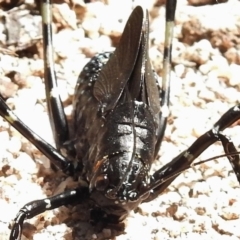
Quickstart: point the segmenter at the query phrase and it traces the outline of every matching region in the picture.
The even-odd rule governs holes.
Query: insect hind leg
[[[221,131],[233,124],[235,121],[239,120],[240,116],[240,105],[236,105],[228,110],[220,119],[216,124],[215,122],[214,128],[217,132],[216,133],[218,136],[223,146],[225,154],[226,153],[230,163],[237,178],[239,183],[240,183],[240,158],[238,154],[235,154],[237,150],[230,138],[222,134]],[[229,154],[233,153],[233,155]]]
[[[214,124],[212,129],[211,129],[201,136],[186,150],[181,153],[171,161],[164,166],[153,174],[151,178],[151,182],[149,186],[149,190],[151,190],[151,194],[149,196],[144,202],[148,202],[154,199],[166,189],[174,180],[178,176],[184,171],[192,167],[193,161],[210,146],[219,140],[222,144],[226,154],[232,153],[233,155],[227,156],[232,166],[238,180],[240,183],[240,160],[239,155],[236,154],[236,149],[234,145],[229,138],[222,134],[223,130],[229,127],[235,122],[240,119],[240,105],[235,105],[237,106],[231,108]]]
[[[70,140],[68,125],[66,117],[64,111],[63,104],[60,97],[58,89],[57,80],[54,65],[53,53],[52,32],[52,6],[51,0],[45,0],[41,3],[42,25],[43,32],[44,58],[44,70],[45,84],[47,103],[50,120],[52,130],[56,146],[57,149],[62,151],[65,155],[73,155],[72,150],[69,146]]]
[[[170,77],[171,69],[171,57],[172,43],[173,35],[174,21],[176,6],[177,1],[175,0],[168,0],[166,3],[166,17],[165,36],[164,49],[163,70],[162,84],[161,97],[161,110],[159,114],[159,126],[157,132],[157,141],[155,149],[155,157],[156,157],[159,151],[162,140],[164,136],[165,128],[166,130],[167,119],[169,115],[170,95],[170,81],[171,75]]]

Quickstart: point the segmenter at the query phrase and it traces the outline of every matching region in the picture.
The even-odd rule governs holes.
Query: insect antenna
[[[194,163],[190,166],[192,167],[208,162],[212,160],[213,160],[225,157],[230,157],[228,156],[232,157],[235,156],[240,155],[240,151],[236,151],[238,152],[228,153],[227,153],[219,155],[203,160],[200,161],[196,163]]]
[[[196,163],[192,163],[190,167],[188,168],[192,168],[194,167],[213,160],[221,158],[226,157],[228,158],[230,163],[231,163],[233,170],[236,176],[239,183],[240,183],[240,169],[239,158],[238,159],[238,161],[236,162],[236,158],[232,158],[235,156],[236,157],[239,157],[239,153],[240,155],[240,151],[235,151],[237,152],[231,152],[219,155],[209,158],[200,161]],[[185,171],[184,169],[181,173],[184,171]],[[238,163],[239,164],[235,164],[237,163]],[[233,160],[230,160],[231,159]]]
[[[204,160],[202,160],[196,163],[192,163],[190,166],[186,166],[179,171],[167,176],[168,177],[163,177],[156,185],[152,184],[150,188],[149,188],[143,192],[141,192],[140,196],[144,196],[147,192],[152,190],[160,185],[165,183],[166,182],[171,181],[181,174],[182,173],[187,170],[194,167],[210,161],[221,158],[226,157],[228,158],[230,163],[231,163],[233,170],[236,176],[239,183],[240,183],[240,164],[239,157],[240,151],[234,151],[236,152],[231,152],[220,155],[215,156]],[[163,176],[165,173],[163,170],[162,172]],[[235,156],[234,160],[232,157],[234,157]],[[230,160],[231,159],[233,160]]]

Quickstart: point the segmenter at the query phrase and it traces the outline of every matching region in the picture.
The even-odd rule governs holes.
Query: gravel
[[[188,1],[182,0],[177,4],[175,35],[173,45],[173,59],[171,101],[171,114],[159,158],[152,168],[152,172],[175,157],[212,126],[226,110],[238,103],[240,62],[240,16],[240,1],[232,0],[225,3],[195,7],[188,5]],[[135,212],[131,212],[125,222],[125,231],[120,233],[113,229],[98,230],[88,222],[89,218],[88,203],[75,206],[62,207],[36,216],[25,224],[23,239],[64,239],[68,240],[113,239],[121,240],[134,239],[156,240],[173,239],[205,239],[234,240],[240,238],[240,193],[239,184],[227,160],[222,158],[195,167],[181,174],[164,193],[152,202],[141,204]],[[111,50],[117,43],[125,23],[133,7],[140,4],[149,9],[151,18],[150,49],[149,53],[155,70],[161,75],[162,67],[165,7],[153,7],[156,1],[125,1],[124,6],[121,1],[109,0],[107,6],[100,2],[85,4],[81,0],[54,5],[54,42],[56,67],[60,90],[67,116],[71,114],[71,99],[78,74],[86,63],[95,53]],[[0,23],[0,90],[9,105],[27,125],[53,145],[53,141],[47,114],[43,81],[43,69],[40,18],[33,9],[33,3],[29,0],[27,4],[9,12],[0,11],[1,18]],[[0,240],[8,239],[11,222],[20,208],[27,202],[61,192],[68,185],[74,184],[71,179],[52,171],[48,160],[31,144],[0,117]],[[225,131],[233,140],[236,146],[240,146],[240,127],[237,123]],[[218,143],[203,152],[199,160],[222,154],[222,148]],[[8,24],[11,19],[16,19],[14,25]],[[9,32],[10,40],[6,36],[6,27]]]

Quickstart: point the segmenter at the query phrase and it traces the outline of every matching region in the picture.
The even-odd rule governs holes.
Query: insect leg
[[[237,106],[231,108],[214,124],[213,128],[208,131],[197,139],[188,149],[181,153],[170,162],[154,173],[151,178],[151,181],[148,188],[151,192],[150,196],[145,200],[146,202],[150,201],[155,198],[165,190],[180,173],[185,170],[190,168],[194,160],[205,150],[211,145],[217,141],[221,141],[222,142],[225,153],[236,152],[236,149],[231,141],[225,136],[221,132],[225,129],[230,126],[236,121],[240,119],[240,105],[235,105]],[[234,157],[228,157],[232,165],[239,182],[240,182],[240,160],[238,154]]]
[[[157,135],[157,141],[155,149],[155,157],[156,157],[159,151],[160,145],[162,141],[166,127],[167,121],[167,119],[169,115],[169,111],[170,85],[170,81],[171,75],[170,77],[171,69],[171,57],[172,45],[173,33],[174,23],[176,4],[177,0],[170,0],[166,1],[166,16],[165,37],[164,50],[163,69],[162,86],[161,97],[160,95],[161,101],[161,107],[159,125]]]
[[[0,94],[0,115],[7,121],[40,150],[51,162],[53,164],[60,169],[65,173],[69,175],[73,175],[74,171],[73,164],[70,162],[63,156],[54,148],[49,144],[41,138],[24,124],[13,112],[6,104],[4,100]],[[68,136],[68,130],[65,117],[63,113],[63,108],[59,107],[61,110],[59,114],[56,113],[57,116],[61,116],[55,119],[59,124],[56,129],[59,134],[55,134],[55,140],[62,139],[61,142],[66,141]],[[51,79],[46,81],[49,85],[55,86],[53,82],[52,77],[55,73],[53,67],[52,69],[53,64],[52,51],[52,47],[48,47],[45,43],[45,49],[47,56],[45,59],[45,71],[46,79]],[[50,12],[45,10],[49,8],[50,2],[47,0],[42,5],[43,10],[42,11],[44,26],[43,31],[48,43],[52,35],[52,30],[50,24],[48,27],[44,24],[50,22],[51,16]],[[59,97],[55,102],[54,98],[49,98],[53,106],[49,107],[54,110],[50,110],[50,116],[55,115],[55,109],[59,109],[58,106],[62,104]],[[57,142],[57,147],[61,146]]]
[[[84,200],[88,198],[89,194],[89,190],[88,187],[83,186],[76,189],[65,191],[65,192],[52,197],[47,198],[30,202],[23,206],[18,213],[14,221],[9,240],[17,240],[21,239],[22,230],[23,226],[23,223],[25,219],[29,219],[48,210],[51,210],[59,207],[65,205],[72,204],[76,202],[79,203]]]
[[[53,133],[55,141],[56,147],[58,150],[65,149],[64,145],[69,139],[69,131],[68,126],[61,99],[60,98],[57,83],[55,70],[54,65],[53,53],[52,34],[52,25],[51,27],[52,19],[52,13],[51,0],[43,0],[41,6],[42,22],[43,34],[44,56],[44,66],[45,84],[47,103],[51,126]]]
[[[230,138],[226,136],[219,133],[219,138],[222,143],[225,153],[230,155],[225,156],[229,159],[230,164],[231,164],[237,178],[240,184],[240,168],[239,170],[240,162],[240,158],[238,154],[232,155],[228,153],[236,153],[237,151],[237,150]]]
[[[0,97],[0,115],[15,128],[25,137],[32,143],[47,157],[48,157],[51,162],[65,173],[71,175],[73,175],[74,171],[74,168],[72,163],[70,162],[63,156],[53,147],[49,144],[43,139],[35,133],[22,122],[7,105],[1,96]]]
[[[222,143],[224,150],[226,154],[231,153],[237,152],[237,151],[233,143],[229,137],[227,137],[220,132],[223,131],[223,130],[233,124],[233,123],[240,118],[238,118],[240,110],[240,105],[236,105],[236,106],[231,108],[221,117],[217,123],[215,123],[214,127],[218,133],[219,139]],[[232,166],[238,180],[240,183],[240,168],[239,170],[240,163],[240,159],[239,155],[234,155],[232,156],[230,155],[226,157],[229,159],[229,160]],[[232,118],[232,122],[231,120]]]

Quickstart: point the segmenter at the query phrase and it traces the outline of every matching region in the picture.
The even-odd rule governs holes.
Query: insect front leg
[[[89,197],[89,190],[87,186],[83,186],[76,189],[65,191],[65,192],[52,197],[47,198],[30,202],[23,206],[18,213],[15,219],[14,218],[14,222],[9,240],[16,240],[21,239],[22,230],[24,221],[25,219],[29,219],[48,210],[51,210],[59,207],[65,205],[71,204],[75,202],[79,203],[83,201]]]
[[[150,201],[154,199],[166,189],[174,180],[180,174],[185,170],[189,169],[192,165],[194,160],[210,146],[216,142],[220,140],[223,145],[224,150],[226,154],[233,153],[235,157],[229,156],[228,157],[239,182],[240,182],[240,160],[239,155],[235,155],[236,149],[234,145],[231,140],[222,134],[222,131],[233,124],[235,122],[240,119],[240,105],[236,105],[236,106],[229,109],[213,126],[213,128],[208,131],[197,139],[188,149],[181,153],[170,162],[157,171],[152,175],[151,182],[149,188],[151,192],[150,196],[145,200],[146,202]]]

